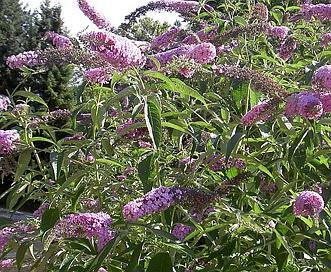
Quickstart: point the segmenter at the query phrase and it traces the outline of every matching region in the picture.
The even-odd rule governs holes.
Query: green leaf
[[[17,170],[16,169],[14,180],[16,181],[20,180],[20,179],[25,171],[28,169],[28,166],[30,162],[31,158],[31,152],[30,150],[26,150],[21,153],[18,159],[18,163]]]
[[[116,161],[109,159],[101,158],[99,158],[95,160],[97,163],[104,164],[113,165],[122,167],[124,166],[120,163]]]
[[[162,136],[161,117],[161,111],[159,105],[155,101],[151,100],[149,100],[145,105],[145,118],[147,127],[155,149],[158,149],[160,145]]]
[[[29,248],[31,244],[31,241],[25,241],[19,246],[16,252],[16,262],[18,270],[18,272],[21,272],[22,270],[22,266],[26,252]]]
[[[87,171],[88,170],[84,170],[77,172],[68,178],[61,186],[57,191],[55,195],[55,197],[59,196],[63,191],[63,190],[67,188],[71,183],[76,182],[82,179],[82,178],[85,174]]]
[[[165,253],[159,253],[154,256],[151,260],[148,267],[147,272],[161,272],[159,271],[166,272],[172,272],[173,270],[172,262],[169,253],[163,252]]]
[[[60,217],[60,212],[59,208],[51,208],[53,209],[48,209],[43,213],[41,221],[41,224],[40,228],[42,232],[45,232],[54,226]]]
[[[232,152],[235,148],[237,144],[244,135],[244,133],[240,132],[236,132],[231,138],[228,143],[227,145],[226,154],[226,161],[228,160],[231,155]]]
[[[310,130],[304,130],[293,142],[293,143],[289,149],[288,157],[288,161],[292,161],[293,157],[293,156],[303,141],[307,135],[309,131]]]
[[[171,91],[175,92],[176,90],[175,86],[171,79],[159,72],[155,71],[152,71],[151,70],[144,72],[145,77],[146,76],[149,76],[154,78],[159,79],[163,81],[167,84],[167,86]]]
[[[187,85],[182,81],[181,80],[176,78],[171,78],[172,82],[174,83],[176,88],[175,87],[174,92],[177,92],[181,94],[182,95],[187,95],[194,98],[198,100],[202,103],[207,107],[206,101],[205,100],[203,96],[197,91],[191,87]]]
[[[48,108],[48,106],[47,104],[42,98],[35,94],[29,91],[19,91],[15,92],[13,96],[21,96],[27,98],[31,101],[33,101],[41,104]]]
[[[138,176],[141,181],[142,181],[144,189],[144,193],[146,193],[151,190],[152,186],[152,182],[149,182],[149,179],[151,175],[153,168],[152,170],[154,155],[155,154],[151,151],[147,151],[142,155],[138,164]]]
[[[33,137],[32,136],[31,141],[34,142],[38,141],[52,143],[50,144],[55,145],[57,144],[53,141],[47,138],[41,137]]]
[[[63,161],[64,157],[64,152],[59,153],[54,151],[50,153],[50,159],[53,171],[55,181],[57,181],[60,174]]]
[[[184,127],[180,126],[176,124],[171,121],[167,122],[162,122],[162,127],[168,127],[179,131],[184,133],[188,133],[187,129]]]
[[[143,243],[139,243],[141,244],[138,244],[133,252],[127,267],[125,270],[125,272],[134,272],[136,267],[138,266],[140,258],[143,245]]]

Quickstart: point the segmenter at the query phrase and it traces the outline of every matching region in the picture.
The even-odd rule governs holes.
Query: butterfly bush
[[[48,31],[45,33],[45,37],[51,40],[54,45],[59,48],[69,48],[73,47],[73,46],[72,42],[68,38],[58,34],[53,31]]]
[[[331,91],[331,65],[324,65],[316,70],[313,75],[312,80],[312,86],[314,90],[318,90],[319,89],[324,90]]]
[[[11,104],[10,99],[6,96],[0,95],[0,112],[3,111],[7,111],[8,106]]]
[[[78,0],[78,5],[80,9],[86,17],[90,19],[98,28],[103,29],[111,29],[112,27],[110,21],[108,20],[92,6],[91,6],[87,0]]]
[[[15,130],[0,130],[0,155],[5,156],[9,155],[15,151],[20,140],[20,136],[18,132]]]
[[[113,220],[109,215],[103,212],[99,212],[97,213],[93,213],[71,214],[69,215],[61,221],[57,223],[54,227],[54,231],[59,239],[62,237],[70,238],[71,237],[75,237],[86,238],[90,240],[95,236],[98,240],[98,250],[100,251],[105,245],[108,242],[115,237],[115,233],[109,229]]]
[[[309,216],[313,218],[319,217],[320,212],[324,209],[324,201],[322,196],[316,192],[307,190],[300,193],[295,200],[293,207],[293,212],[295,216]]]
[[[150,47],[151,50],[155,50],[159,52],[160,51],[168,49],[178,38],[177,34],[181,31],[184,30],[180,27],[176,27],[178,28],[173,28],[171,29],[167,32],[159,36],[158,36],[152,40]]]
[[[308,3],[301,5],[301,11],[302,15],[305,20],[310,21],[312,18],[313,17],[319,20],[329,20],[331,17],[331,5],[329,4],[313,4]]]

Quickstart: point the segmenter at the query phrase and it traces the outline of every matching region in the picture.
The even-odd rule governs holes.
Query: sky
[[[124,17],[137,8],[150,2],[152,0],[89,0],[88,2],[96,9],[102,14],[116,27],[124,21]],[[89,25],[88,31],[97,29],[89,19],[83,14],[79,8],[76,0],[51,0],[51,5],[58,3],[62,6],[62,17],[64,21],[66,26],[73,35],[77,34],[79,31],[83,30]],[[172,23],[178,18],[175,13],[155,12],[146,14],[149,16],[162,22],[167,21]],[[39,7],[42,0],[21,0],[23,5],[28,4],[29,9],[33,10]]]

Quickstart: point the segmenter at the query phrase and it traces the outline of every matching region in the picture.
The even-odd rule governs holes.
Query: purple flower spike
[[[320,195],[316,192],[306,190],[308,191],[304,191],[298,195],[293,206],[293,212],[295,216],[309,216],[312,218],[318,218],[321,211],[323,210],[324,206],[324,201],[321,195]]]

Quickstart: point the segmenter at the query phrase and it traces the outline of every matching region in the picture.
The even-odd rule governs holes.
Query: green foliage
[[[149,69],[148,65],[114,72],[111,82],[106,85],[83,82],[76,88],[77,100],[70,117],[64,120],[50,119],[52,106],[62,107],[69,98],[65,96],[66,86],[60,84],[62,76],[61,68],[54,67],[47,72],[44,97],[31,87],[16,91],[10,97],[13,103],[1,113],[0,125],[5,130],[12,128],[20,132],[20,142],[12,154],[0,157],[1,164],[12,158],[18,163],[11,166],[7,174],[2,169],[2,175],[14,179],[10,189],[3,194],[7,208],[17,210],[30,201],[36,201],[50,205],[41,217],[30,218],[26,221],[34,227],[23,235],[29,239],[22,243],[16,234],[4,248],[2,259],[11,251],[16,252],[16,264],[19,271],[24,263],[30,266],[31,271],[38,268],[47,271],[98,271],[102,267],[108,271],[315,271],[330,271],[331,226],[330,193],[331,126],[329,109],[318,118],[310,119],[298,115],[290,117],[283,112],[291,93],[310,91],[315,70],[330,62],[329,50],[320,46],[318,34],[330,31],[328,22],[285,19],[301,11],[298,6],[283,5],[278,1],[263,1],[269,6],[269,22],[273,25],[283,25],[290,28],[289,35],[296,38],[298,48],[287,62],[278,57],[281,41],[264,31],[249,32],[250,27],[262,23],[251,17],[254,1],[224,2],[210,2],[218,10],[214,12],[203,10],[191,19],[188,32],[198,27],[201,21],[219,26],[217,38],[230,37],[223,43],[228,46],[236,38],[238,45],[219,53],[213,63],[188,66],[196,71],[190,78],[179,73],[183,59],[179,57],[165,69],[159,62],[156,69]],[[319,216],[294,216],[293,204],[303,190],[314,190],[320,185],[325,206]],[[101,238],[85,234],[84,223],[88,221],[88,216],[99,212],[107,213],[114,219],[102,235],[112,235],[99,249]],[[241,118],[260,102],[271,100],[274,107],[265,112],[264,119],[245,127]],[[133,38],[148,40],[155,35],[151,21],[145,20],[150,24],[136,31],[129,29]],[[75,222],[64,231],[57,224],[72,214],[85,215],[85,221]],[[47,16],[53,16],[58,19],[56,10],[48,9],[46,0],[43,11],[46,30],[52,23]],[[171,201],[156,190],[164,187],[173,189],[178,199]],[[128,203],[135,207],[131,213],[140,212],[137,220],[130,220],[126,211]],[[18,102],[25,104],[26,110],[16,113]],[[97,229],[101,224],[95,223],[90,229]],[[174,231],[178,226],[182,229],[179,234]],[[217,45],[219,39],[209,40]]]

